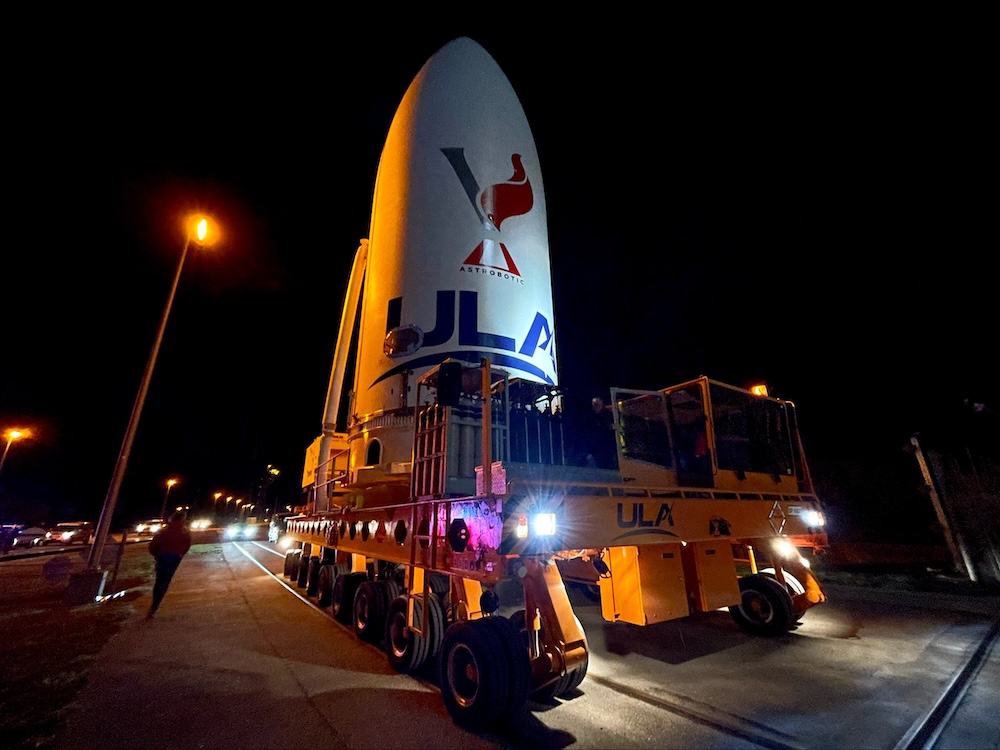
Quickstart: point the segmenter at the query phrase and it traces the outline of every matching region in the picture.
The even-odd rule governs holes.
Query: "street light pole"
[[[166,490],[164,498],[160,517],[162,521],[166,519],[167,504],[170,491],[173,486],[179,481],[175,479],[169,479],[166,483]]]
[[[190,244],[192,240],[190,223],[186,228],[185,240],[177,268],[156,336],[133,408],[128,426],[102,510],[94,542],[91,548],[86,569],[91,572],[98,570],[113,514],[143,407],[158,354]],[[198,241],[204,240],[208,230],[207,220],[203,218],[197,224]]]

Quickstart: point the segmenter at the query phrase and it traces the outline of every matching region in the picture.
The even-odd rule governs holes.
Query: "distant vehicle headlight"
[[[225,535],[227,539],[233,539],[241,537],[243,534],[243,529],[241,525],[232,525],[227,527],[225,531]]]
[[[191,528],[196,530],[199,529],[207,529],[210,525],[210,521],[207,519],[199,519],[192,522]]]

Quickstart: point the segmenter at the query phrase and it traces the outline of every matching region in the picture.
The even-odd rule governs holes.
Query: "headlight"
[[[810,510],[805,514],[804,519],[807,526],[813,528],[821,527],[825,525],[825,518],[822,512],[814,510]]]
[[[773,546],[776,553],[781,556],[787,558],[791,558],[797,554],[796,548],[787,539],[779,539],[774,542]]]
[[[556,532],[556,516],[552,513],[538,513],[531,517],[530,527],[535,536],[553,536]],[[528,537],[529,525],[529,520],[527,515],[521,514],[518,518],[515,534],[518,539],[525,539]]]
[[[541,536],[550,536],[555,534],[556,528],[556,518],[555,514],[549,513],[539,513],[534,516],[533,521],[534,534]]]

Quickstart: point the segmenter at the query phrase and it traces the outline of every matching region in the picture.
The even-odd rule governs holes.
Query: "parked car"
[[[15,525],[15,535],[13,541],[13,548],[23,548],[30,547],[34,544],[35,540],[45,535],[46,530],[40,526],[32,525]]]
[[[49,530],[42,536],[34,540],[33,546],[46,546],[52,544],[58,544],[67,545],[76,543],[89,544],[94,530],[92,522],[66,522],[58,524]]]

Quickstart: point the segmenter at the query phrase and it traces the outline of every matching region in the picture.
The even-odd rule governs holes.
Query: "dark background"
[[[977,402],[996,415],[994,229],[995,123],[982,18],[953,16],[773,15],[758,9],[694,17],[578,18],[546,24],[512,11],[480,23],[436,15],[345,21],[328,14],[126,21],[117,32],[93,17],[22,27],[22,51],[10,57],[4,249],[1,275],[0,427],[29,426],[36,436],[13,446],[0,479],[0,520],[58,521],[99,516],[181,250],[180,216],[191,207],[214,212],[227,234],[222,246],[188,255],[117,506],[119,519],[158,514],[168,476],[181,478],[170,498],[202,505],[216,490],[249,497],[268,463],[283,470],[274,491],[286,502],[297,499],[305,449],[319,433],[343,298],[357,241],[367,235],[377,162],[395,107],[425,60],[455,35],[474,37],[496,59],[518,93],[537,142],[548,213],[560,379],[570,396],[586,401],[615,387],[659,388],[703,374],[738,386],[765,380],[773,395],[796,402],[812,469],[833,521],[830,535],[925,537],[934,521],[906,446],[916,432],[944,434]]]

